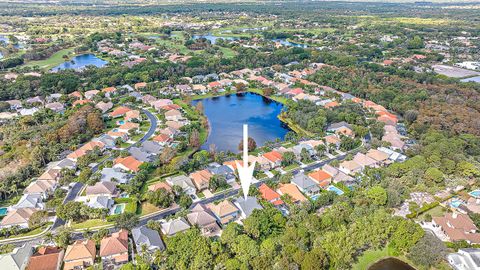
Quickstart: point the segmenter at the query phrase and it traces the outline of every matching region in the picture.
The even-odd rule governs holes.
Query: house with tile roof
[[[200,203],[195,205],[190,211],[187,215],[187,219],[192,226],[198,226],[201,231],[203,235],[207,236],[212,235],[220,231],[220,227],[217,223],[217,220],[214,214],[206,207]]]
[[[469,243],[474,244],[480,244],[480,233],[478,233],[478,229],[473,222],[470,217],[466,214],[459,214],[455,212],[451,213],[447,213],[443,216],[439,217],[433,217],[432,222],[434,226],[440,228],[447,237],[451,242],[465,240]]]
[[[371,149],[367,152],[366,156],[374,160],[375,160],[377,165],[384,165],[389,162],[388,161],[389,155],[386,153],[376,149]]]
[[[308,196],[313,196],[320,193],[321,190],[318,184],[310,178],[305,175],[302,173],[298,173],[292,178],[291,183],[295,185],[302,192]]]
[[[263,183],[258,189],[262,198],[267,201],[271,203],[276,206],[279,206],[284,204],[280,197],[282,196],[265,184]]]
[[[104,113],[108,111],[112,108],[113,108],[113,103],[109,101],[110,102],[105,102],[101,101],[95,105],[95,108],[99,109],[102,113]]]
[[[55,190],[57,186],[57,181],[53,180],[36,180],[28,185],[26,189],[25,187],[23,194],[41,194],[44,198],[45,199],[52,194]]]
[[[112,86],[113,87],[107,87],[102,89],[102,92],[106,94],[104,95],[109,98],[113,96],[117,91],[117,89],[116,88]]]
[[[105,149],[105,145],[104,143],[100,141],[93,140],[85,144],[73,152],[66,156],[68,158],[75,161],[79,158],[87,154],[87,153],[96,149],[102,151]]]
[[[161,110],[163,106],[172,105],[173,103],[173,101],[169,99],[158,99],[158,100],[151,102],[150,105],[156,109],[158,111],[160,111]]]
[[[110,236],[106,237],[101,240],[100,246],[100,250],[99,254],[104,264],[107,262],[111,264],[117,265],[127,263],[129,254],[128,251],[128,230],[122,229],[119,231],[114,233]]]
[[[136,159],[132,156],[129,156],[125,157],[119,157],[114,160],[114,168],[118,168],[122,169],[126,171],[137,172],[140,170],[140,166],[144,163],[143,162]]]
[[[280,184],[279,189],[278,187],[277,192],[281,195],[288,195],[291,199],[293,203],[295,203],[307,201],[307,199],[300,191],[297,187],[296,185],[289,183],[287,184]]]
[[[319,186],[325,189],[332,181],[332,175],[331,175],[326,172],[322,170],[316,170],[318,171],[314,171],[308,174],[309,178],[316,182]]]
[[[146,226],[141,226],[132,229],[132,236],[136,246],[137,253],[141,253],[143,250],[143,246],[145,246],[148,252],[152,253],[157,250],[164,251],[165,249],[165,245],[158,232],[149,228]]]
[[[85,192],[86,196],[89,197],[100,196],[100,195],[104,196],[113,197],[117,197],[119,193],[116,183],[107,181],[103,182],[98,182],[96,183],[92,186],[87,186]]]
[[[127,133],[131,130],[135,130],[135,131],[139,130],[140,126],[140,124],[139,123],[127,122],[117,127],[118,131],[127,132]]]
[[[366,167],[377,167],[377,161],[374,159],[360,152],[359,152],[354,156],[353,161],[359,164],[362,168],[363,169]]]
[[[97,90],[89,90],[90,91],[86,91],[84,94],[84,95],[87,99],[91,99],[95,96],[101,91]]]
[[[360,173],[363,169],[363,167],[359,164],[356,162],[352,160],[348,161],[344,161],[339,164],[339,170],[347,174],[353,175],[357,173]]]
[[[16,204],[12,206],[13,209],[28,208],[33,208],[37,209],[42,210],[45,208],[43,201],[44,198],[42,194],[36,193],[32,194],[24,194]]]
[[[7,228],[16,226],[22,228],[28,228],[29,226],[28,222],[33,213],[37,212],[38,210],[34,208],[21,208],[17,209],[13,209],[13,210],[8,212],[6,216],[1,220],[0,224],[0,228]]]
[[[240,214],[240,210],[231,202],[226,199],[220,202],[221,203],[215,204],[213,203],[208,205],[208,207],[212,212],[220,223],[224,225],[225,225],[237,219]]]
[[[24,270],[28,263],[29,259],[33,252],[32,243],[27,243],[22,246],[14,248],[14,250],[8,253],[4,254],[0,254],[0,268],[3,270]]]
[[[115,108],[109,115],[110,117],[115,118],[124,116],[127,112],[131,110],[130,108],[123,106],[122,106]]]
[[[171,136],[164,134],[160,134],[152,138],[153,141],[161,145],[161,146],[165,146],[172,142],[173,142],[173,140]]]
[[[341,182],[348,186],[354,184],[355,180],[354,178],[350,176],[336,168],[328,164],[325,164],[322,168],[322,170],[326,172],[331,175],[332,175],[333,179],[333,182],[336,183]]]
[[[26,270],[60,270],[62,263],[64,255],[64,250],[61,248],[53,246],[41,246],[30,258]]]
[[[276,151],[269,151],[271,152],[264,153],[262,156],[267,159],[270,163],[271,168],[275,168],[280,166],[283,158],[282,154]]]
[[[186,194],[190,195],[194,195],[196,192],[196,188],[191,179],[184,175],[177,175],[179,176],[170,177],[166,177],[165,179],[168,184],[173,187],[175,185],[179,186],[183,189]]]
[[[153,184],[152,184],[148,186],[148,190],[151,191],[156,191],[160,189],[164,189],[169,192],[172,193],[172,188],[168,183],[164,182],[158,182]]]
[[[37,178],[37,180],[58,181],[60,177],[60,169],[47,169],[44,173]]]
[[[162,232],[167,236],[172,236],[180,232],[187,230],[191,227],[189,223],[187,222],[185,218],[181,217],[175,219],[173,219],[161,224]]]
[[[96,254],[96,250],[95,241],[88,239],[84,240],[76,240],[73,244],[68,246],[65,252],[64,261],[64,270],[70,270],[85,269],[89,267],[94,265],[95,261]]]
[[[196,171],[190,174],[189,176],[192,180],[198,191],[202,191],[206,189],[208,189],[211,177],[214,176],[207,170],[206,169],[202,170]]]
[[[246,199],[242,196],[241,196],[234,201],[235,206],[239,209],[241,214],[242,218],[247,218],[252,214],[255,209],[256,209],[260,210],[264,208],[259,204],[257,198],[255,197],[249,196],[248,195]]]
[[[170,110],[164,113],[166,121],[179,121],[183,119],[183,117],[180,111],[176,110]]]

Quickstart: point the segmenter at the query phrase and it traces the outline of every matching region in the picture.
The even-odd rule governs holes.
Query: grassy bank
[[[27,62],[25,66],[31,67],[35,66],[39,66],[42,69],[48,70],[54,67],[59,65],[64,62],[66,61],[63,57],[64,55],[68,55],[71,59],[71,57],[75,56],[74,49],[75,48],[68,48],[59,51],[55,53],[47,59],[44,60],[34,61]]]

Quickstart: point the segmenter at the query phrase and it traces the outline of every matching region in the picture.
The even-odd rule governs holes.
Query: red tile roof
[[[275,205],[279,205],[283,204],[283,202],[280,198],[280,194],[279,194],[265,184],[263,184],[259,187],[259,191],[263,199],[264,199],[274,204]]]

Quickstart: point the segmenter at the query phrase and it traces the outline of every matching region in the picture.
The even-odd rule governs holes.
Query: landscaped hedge
[[[434,202],[429,204],[424,204],[419,210],[415,212],[415,211],[411,213],[406,215],[407,218],[413,218],[418,217],[418,215],[422,214],[422,213],[427,211],[439,205],[439,202],[437,201]]]

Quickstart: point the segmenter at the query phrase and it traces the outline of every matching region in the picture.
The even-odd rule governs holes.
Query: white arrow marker
[[[236,161],[237,168],[242,188],[245,200],[247,199],[248,194],[250,185],[252,181],[254,169],[255,167],[255,160],[249,167],[248,164],[248,125],[244,123],[243,128],[243,166]]]

